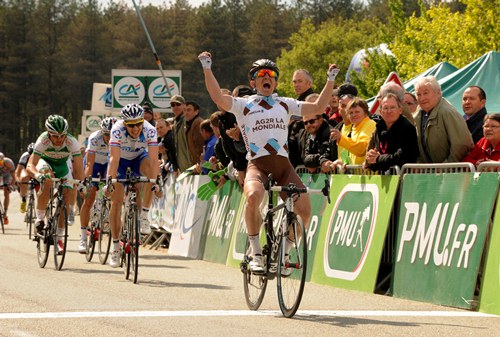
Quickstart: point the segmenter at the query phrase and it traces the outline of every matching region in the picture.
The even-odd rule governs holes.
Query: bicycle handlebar
[[[295,184],[291,183],[285,186],[276,186],[278,185],[270,186],[266,186],[266,189],[270,189],[271,191],[288,193],[288,195],[306,193],[311,193],[322,194],[327,197],[328,203],[331,203],[330,196],[330,183],[328,179],[325,179],[325,186],[321,189],[314,189],[306,187],[305,188],[297,187]]]

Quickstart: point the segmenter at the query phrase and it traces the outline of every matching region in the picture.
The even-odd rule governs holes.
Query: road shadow
[[[388,320],[382,319],[361,318],[357,317],[336,315],[335,316],[315,315],[308,315],[299,313],[292,318],[294,320],[311,322],[325,324],[343,328],[351,328],[364,325],[369,325],[392,326],[408,328],[408,327],[431,326],[437,326],[466,328],[470,329],[473,328],[478,330],[484,330],[485,328],[479,327],[475,328],[468,325],[448,324],[441,324],[421,322],[420,323],[395,321],[390,320],[390,317],[386,317]]]
[[[218,285],[214,284],[200,283],[183,283],[163,281],[159,280],[145,279],[139,279],[139,285],[146,286],[154,288],[166,287],[173,288],[181,288],[198,289],[221,290],[230,290],[233,288],[231,287]]]

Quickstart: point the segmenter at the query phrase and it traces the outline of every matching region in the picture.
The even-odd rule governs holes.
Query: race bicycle
[[[137,200],[140,192],[136,184],[141,183],[152,183],[159,188],[161,193],[161,176],[158,176],[157,179],[152,179],[142,176],[132,176],[130,168],[127,168],[126,179],[108,179],[108,191],[113,191],[112,184],[117,182],[125,184],[125,198],[123,207],[124,211],[123,214],[120,238],[121,253],[120,258],[120,266],[124,268],[125,279],[129,279],[131,272],[133,273],[133,283],[136,284],[138,280],[139,256],[139,248],[141,244],[140,229],[140,222],[139,217],[140,211],[138,208]]]
[[[0,200],[0,220],[2,232],[2,234],[5,234],[4,223],[4,217],[5,211],[2,203]]]
[[[65,259],[68,236],[68,220],[67,207],[64,199],[63,190],[68,182],[72,185],[80,182],[79,180],[60,178],[44,178],[49,179],[53,182],[50,188],[50,198],[46,208],[46,219],[45,226],[39,231],[35,235],[34,239],[37,243],[37,255],[40,268],[44,268],[47,262],[50,250],[50,246],[53,245],[54,262],[56,270],[61,270]],[[58,234],[57,228],[62,228],[63,233]]]
[[[262,250],[264,273],[254,273],[250,271],[249,265],[251,258],[248,248],[240,267],[243,274],[244,290],[247,306],[252,310],[257,310],[263,301],[268,281],[277,278],[277,288],[280,310],[285,317],[290,318],[296,313],[301,301],[306,278],[307,264],[307,244],[305,240],[305,227],[294,212],[294,198],[304,193],[321,193],[327,197],[328,202],[330,202],[329,193],[330,185],[329,180],[325,178],[325,187],[321,189],[300,188],[292,183],[286,186],[275,186],[271,174],[265,187],[268,193],[268,209],[264,221],[264,225],[266,236],[266,243]],[[275,206],[273,199],[274,192],[280,192],[286,195],[285,201]],[[284,211],[283,217],[275,231],[273,219],[277,212]],[[286,239],[291,243],[291,248],[287,255],[285,246]],[[247,239],[247,249],[249,244]]]

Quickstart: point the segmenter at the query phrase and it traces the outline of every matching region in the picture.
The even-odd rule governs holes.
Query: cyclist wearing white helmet
[[[144,110],[140,105],[134,104],[129,104],[121,110],[122,120],[117,121],[113,126],[111,131],[110,148],[110,158],[107,175],[107,180],[116,178],[121,179],[126,178],[126,171],[130,166],[133,175],[140,176],[145,176],[151,179],[155,179],[158,175],[159,167],[157,159],[158,155],[157,130],[150,123],[144,120]],[[124,185],[117,182],[114,186],[114,190],[111,195],[110,222],[113,241],[113,248],[110,258],[109,265],[115,268],[119,266],[119,254],[120,248],[119,241],[121,229],[121,212],[124,195]],[[151,232],[148,219],[149,208],[152,202],[153,194],[149,182],[144,191],[141,216],[140,215],[141,233],[146,234]],[[141,204],[141,199],[139,196],[138,201],[139,207]]]
[[[112,127],[117,120],[115,117],[107,117],[102,120],[100,125],[101,129],[93,132],[89,137],[85,158],[85,177],[90,178],[98,178],[105,179],[106,177],[109,158],[109,148],[110,134]],[[86,254],[86,249],[87,232],[90,216],[90,211],[95,199],[98,183],[94,182],[88,190],[88,195],[84,200],[80,211],[81,237],[78,249],[79,253]]]
[[[72,135],[68,134],[68,123],[65,118],[59,115],[50,115],[45,122],[46,131],[40,135],[35,144],[33,153],[30,158],[27,167],[28,173],[42,184],[41,192],[38,195],[36,206],[37,220],[35,226],[39,233],[45,225],[46,206],[50,197],[50,188],[52,181],[46,177],[67,178],[69,181],[65,184],[64,195],[64,200],[69,210],[71,202],[71,193],[73,186],[70,180],[74,178],[80,180],[84,179],[83,162],[79,143]],[[59,235],[64,235],[64,224],[61,220],[57,233]],[[64,247],[61,239],[57,244],[58,250],[61,254]],[[72,171],[68,164],[73,159]]]
[[[9,158],[5,157],[3,153],[0,152],[0,189],[3,189],[4,193],[4,210],[3,221],[6,226],[9,222],[7,212],[10,202],[10,193],[14,188],[16,182],[15,169],[15,165],[13,161]]]
[[[315,102],[304,102],[291,98],[279,97],[275,92],[278,83],[279,69],[273,61],[266,59],[255,61],[248,75],[254,82],[257,94],[244,98],[234,97],[221,93],[220,87],[211,69],[212,60],[209,52],[202,52],[198,57],[204,70],[205,83],[210,96],[216,105],[225,110],[234,113],[243,136],[247,150],[248,167],[244,183],[244,192],[246,197],[245,218],[249,240],[252,249],[250,266],[251,272],[262,273],[264,269],[262,257],[262,251],[259,240],[259,233],[262,222],[262,215],[259,207],[265,195],[264,185],[270,172],[279,185],[286,185],[292,182],[297,186],[305,187],[296,173],[288,158],[288,148],[287,143],[289,122],[292,115],[307,116],[315,115],[319,111],[324,111],[331,97],[335,78],[339,70],[333,63],[328,67],[327,76],[327,81],[321,93]],[[307,228],[311,215],[311,204],[308,194],[301,194],[295,204],[295,210]],[[291,248],[287,240],[287,249]]]
[[[20,212],[25,214],[27,205],[26,200],[28,189],[28,185],[26,184],[31,178],[29,174],[26,169],[28,162],[30,157],[33,152],[35,143],[30,143],[27,148],[27,151],[22,154],[18,162],[15,173],[15,176],[18,182],[20,182],[19,186],[19,190],[21,198]]]

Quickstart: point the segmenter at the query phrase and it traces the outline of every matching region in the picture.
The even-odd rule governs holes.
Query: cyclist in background
[[[27,204],[26,199],[28,191],[28,185],[26,184],[31,178],[29,174],[26,170],[27,164],[32,153],[33,153],[34,145],[36,143],[30,143],[27,148],[27,151],[22,154],[18,162],[15,173],[15,177],[19,184],[19,190],[21,198],[20,212],[25,213],[27,208]]]
[[[331,97],[335,78],[339,70],[334,64],[330,65],[327,73],[328,79],[321,93],[315,102],[303,102],[292,98],[280,97],[275,93],[278,81],[279,73],[278,67],[273,61],[266,59],[261,59],[254,62],[248,76],[254,80],[257,94],[246,98],[233,97],[229,95],[221,93],[220,87],[211,69],[212,60],[209,52],[203,52],[198,56],[204,70],[206,86],[211,98],[218,107],[235,114],[239,126],[247,149],[248,166],[244,184],[244,191],[247,201],[245,209],[245,219],[251,251],[250,271],[260,273],[264,271],[262,252],[259,240],[259,234],[262,221],[260,206],[265,196],[265,185],[268,178],[268,174],[272,174],[278,185],[285,185],[292,183],[299,187],[305,187],[293,167],[288,157],[288,126],[291,115],[304,116],[313,116],[319,111],[324,111]],[[311,214],[311,205],[308,194],[303,194],[295,201],[295,209],[307,228]],[[286,240],[286,252],[291,249],[293,242]]]
[[[7,212],[10,202],[10,193],[14,188],[16,182],[15,169],[16,168],[14,162],[9,158],[5,157],[3,153],[0,153],[0,178],[1,182],[0,184],[0,188],[2,188],[4,192],[4,210],[3,221],[6,226],[9,222]]]
[[[53,180],[45,179],[51,177],[73,179],[73,177],[80,180],[84,179],[83,162],[78,142],[72,135],[68,134],[68,123],[65,118],[59,115],[50,115],[45,122],[46,131],[41,134],[37,140],[34,147],[34,151],[28,162],[27,169],[30,175],[40,182],[42,186],[37,198],[37,208],[36,212],[37,220],[35,224],[36,230],[40,233],[45,225],[46,207],[50,197],[50,188]],[[65,202],[68,207],[70,202],[70,191],[73,187],[73,181],[67,181],[64,185],[65,188],[63,193]],[[71,171],[68,164],[68,158],[73,157],[73,170]],[[62,239],[57,243],[59,252],[62,253],[63,247]],[[64,235],[64,228],[58,228],[58,235]],[[80,183],[78,189],[84,190],[83,183]]]
[[[138,104],[129,104],[121,110],[121,120],[117,121],[112,128],[110,142],[110,158],[107,175],[108,187],[111,187],[110,179],[125,179],[127,168],[131,167],[133,176],[145,176],[151,179],[157,178],[159,169],[158,160],[158,154],[157,131],[150,123],[144,120],[144,109]],[[119,266],[121,219],[121,212],[124,196],[124,185],[120,183],[114,183],[112,195],[111,193],[110,224],[112,233],[113,247],[109,263],[111,267],[115,268]],[[144,193],[144,200],[140,217],[140,229],[142,234],[147,234],[151,232],[148,219],[148,215],[153,196],[151,186],[147,183]],[[138,206],[141,207],[141,197],[137,196]]]
[[[109,158],[109,148],[110,132],[112,127],[116,121],[116,118],[112,117],[107,117],[102,120],[100,125],[101,129],[94,132],[89,136],[85,160],[85,177],[98,178],[104,179],[106,176]],[[80,211],[81,237],[78,249],[79,253],[86,254],[86,247],[87,233],[90,216],[90,211],[95,199],[97,189],[99,183],[93,182],[90,189],[88,189],[88,196],[84,200]]]

